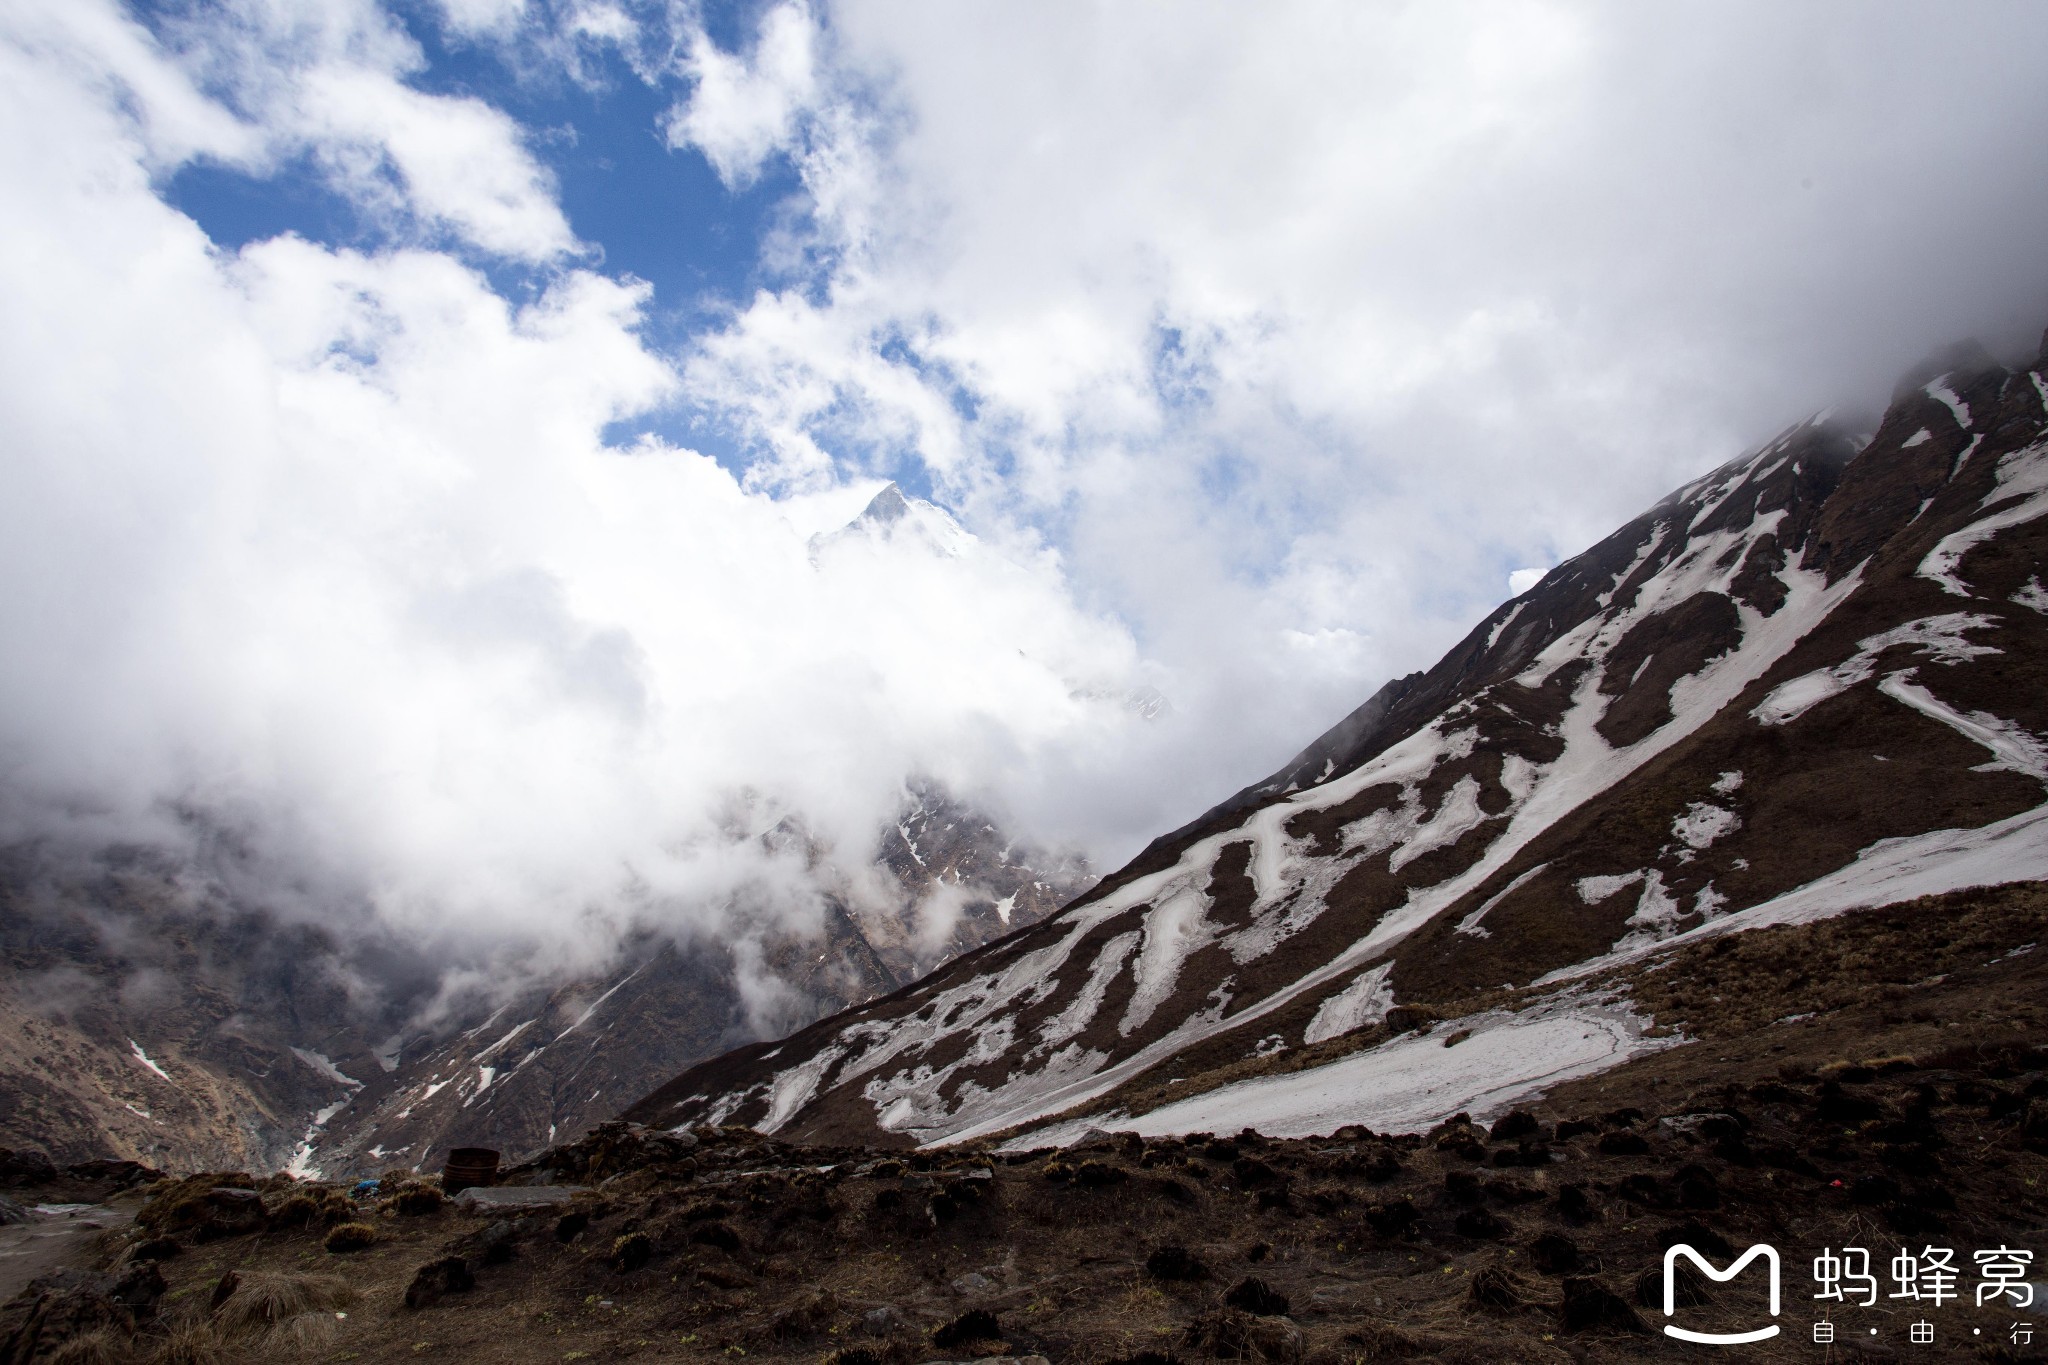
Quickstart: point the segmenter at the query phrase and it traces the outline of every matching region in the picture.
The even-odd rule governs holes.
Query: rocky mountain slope
[[[450,996],[434,967],[372,925],[339,930],[289,922],[187,863],[148,850],[114,850],[83,859],[18,847],[0,867],[0,1145],[43,1150],[62,1162],[116,1154],[163,1167],[323,1170],[336,1176],[437,1161],[450,1145],[488,1145],[516,1157],[586,1129],[680,1068],[759,1035],[763,1008],[789,1026],[894,990],[951,956],[1043,918],[1087,886],[1088,868],[1076,859],[1014,845],[987,819],[930,784],[913,784],[879,847],[886,899],[828,893],[820,930],[680,940],[650,927],[629,935],[609,962],[569,980],[530,969]],[[787,818],[757,837],[777,848],[797,844],[824,885],[837,885],[823,852]]]
[[[1965,347],[1908,376],[1874,434],[1815,418],[1685,487],[1493,613],[1431,670],[1391,683],[1279,772],[1160,841],[1055,917],[959,959],[910,989],[690,1069],[627,1113],[650,1126],[736,1122],[795,1141],[933,1144],[1001,1137],[1029,1147],[1098,1126],[1159,1133],[1256,1127],[1269,1134],[1325,1133],[1346,1122],[1414,1132],[1458,1110],[1484,1115],[1699,1037],[1643,1006],[1658,971],[1700,942],[1978,886],[2048,879],[2048,356],[2014,372]]]

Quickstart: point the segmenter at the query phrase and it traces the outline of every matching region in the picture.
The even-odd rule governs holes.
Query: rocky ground
[[[473,1209],[404,1172],[355,1198],[345,1186],[217,1173],[152,1184],[133,1227],[102,1232],[91,1264],[43,1279],[0,1311],[0,1361],[402,1360],[505,1361],[768,1359],[887,1365],[1008,1355],[1068,1362],[1246,1359],[1270,1362],[2041,1359],[2042,1344],[2011,1341],[2017,1323],[2048,1329],[2048,1303],[1978,1302],[1977,1250],[2048,1251],[2048,1049],[2041,1045],[2048,956],[2001,946],[2039,907],[2018,892],[1985,892],[1971,902],[1752,933],[1636,984],[1638,1003],[1693,1040],[1569,1086],[1486,1127],[1456,1117],[1421,1135],[1378,1135],[1355,1127],[1312,1139],[1094,1134],[1065,1149],[1012,1152],[975,1144],[920,1152],[790,1145],[737,1127],[672,1134],[614,1123],[504,1176],[538,1205]],[[1758,1241],[1783,1255],[1783,1313],[1770,1319],[1754,1271],[1724,1285],[1682,1274],[1676,1319],[1663,1314],[1661,1252],[1680,1240],[1721,1264]],[[1954,1250],[1959,1302],[1894,1300],[1893,1257],[1934,1247]],[[1855,1246],[1870,1251],[1876,1303],[1815,1301],[1814,1258]],[[1683,1344],[1660,1334],[1668,1321],[1709,1333],[1780,1323],[1780,1336],[1739,1350]],[[95,1194],[54,1172],[52,1183],[13,1190],[17,1203]],[[1812,1342],[1819,1317],[1835,1324],[1833,1345]],[[1935,1330],[1932,1344],[1909,1340],[1916,1320]],[[2043,1293],[2038,1259],[2021,1276]],[[1798,1020],[1787,999],[1822,1006]]]

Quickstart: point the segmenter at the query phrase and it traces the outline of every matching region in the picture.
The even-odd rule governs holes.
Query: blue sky
[[[595,250],[590,261],[607,273],[645,280],[655,291],[641,326],[651,346],[679,351],[695,331],[728,316],[764,281],[760,245],[779,214],[801,212],[797,181],[786,159],[772,158],[749,185],[728,188],[699,150],[666,145],[660,128],[675,91],[649,84],[614,46],[591,50],[575,80],[544,68],[522,68],[499,43],[453,32],[432,5],[415,3],[391,7],[391,16],[420,48],[425,64],[407,83],[433,95],[478,97],[514,116],[526,133],[526,146],[552,174],[562,209],[576,235]],[[199,159],[180,165],[163,186],[166,201],[192,216],[217,244],[232,249],[288,232],[328,245],[372,250],[390,244],[386,225],[347,194],[336,190],[306,157],[255,170]],[[745,455],[714,414],[681,405],[619,424],[610,434],[622,446],[648,433],[710,453],[735,470],[744,469]],[[442,243],[475,263],[509,299],[529,297],[543,282],[532,270],[473,251],[457,240]],[[729,44],[741,42],[752,6],[713,6],[701,14],[708,34]],[[146,22],[185,15],[190,6],[142,4],[136,14]]]

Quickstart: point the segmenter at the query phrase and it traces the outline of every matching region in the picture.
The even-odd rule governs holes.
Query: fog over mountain
[[[1027,840],[1111,865],[1283,760],[1389,676],[1424,665],[1507,595],[1510,574],[1546,570],[1672,487],[1826,401],[1875,412],[1907,363],[1960,335],[2028,356],[2048,301],[2039,248],[2048,210],[2047,15],[2038,7],[1608,7],[966,8],[444,0],[438,4],[20,0],[0,26],[0,840],[93,858],[113,844],[171,849],[239,899],[334,930],[357,924],[475,965],[517,942],[565,972],[589,968],[636,922],[716,933],[735,913],[803,927],[825,913],[814,868],[758,837],[795,816],[858,894],[910,785],[933,781]],[[926,519],[839,536],[892,480]]]

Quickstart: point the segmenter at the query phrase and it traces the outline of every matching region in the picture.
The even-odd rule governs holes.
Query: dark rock
[[[1289,1299],[1258,1278],[1248,1276],[1224,1294],[1223,1303],[1227,1306],[1257,1316],[1283,1316],[1288,1313],[1290,1305]]]
[[[1477,1239],[1492,1240],[1508,1235],[1509,1227],[1492,1212],[1483,1208],[1472,1208],[1460,1213],[1454,1223],[1454,1229],[1459,1235]]]
[[[209,1311],[217,1312],[238,1289],[240,1282],[240,1275],[231,1268],[219,1277],[210,1295]]]
[[[643,1267],[651,1261],[654,1253],[654,1242],[644,1233],[638,1231],[625,1234],[615,1239],[611,1252],[611,1265],[621,1273],[630,1273]]]
[[[35,1279],[0,1311],[0,1360],[12,1365],[53,1359],[67,1342],[99,1331],[121,1338],[129,1337],[153,1318],[157,1302],[167,1290],[165,1282],[155,1263],[142,1263],[115,1275],[74,1268],[59,1270]]]
[[[128,1260],[133,1261],[160,1261],[169,1259],[181,1253],[182,1247],[175,1239],[167,1237],[156,1237],[147,1239],[134,1245],[128,1253]]]
[[[1597,1144],[1597,1149],[1602,1155],[1617,1156],[1647,1155],[1651,1149],[1650,1144],[1641,1134],[1624,1129],[1603,1133]]]
[[[555,1223],[554,1235],[557,1242],[565,1244],[572,1241],[583,1233],[590,1225],[591,1219],[590,1211],[579,1209],[562,1214]]]
[[[1709,1303],[1705,1276],[1694,1266],[1681,1258],[1672,1266],[1672,1280],[1674,1307],[1698,1307]],[[1640,1273],[1635,1282],[1634,1297],[1637,1305],[1661,1311],[1663,1307],[1664,1271],[1660,1265]]]
[[[1004,1336],[995,1315],[984,1309],[972,1309],[933,1331],[931,1338],[934,1345],[942,1349],[971,1346],[983,1342],[1000,1342]]]
[[[44,1153],[29,1149],[20,1150],[0,1148],[0,1186],[17,1187],[47,1183],[56,1179],[58,1170]]]
[[[1536,1136],[1541,1132],[1542,1125],[1530,1111],[1517,1109],[1506,1114],[1493,1125],[1489,1136],[1495,1143]]]
[[[1382,1205],[1374,1205],[1368,1209],[1365,1216],[1368,1224],[1375,1232],[1388,1237],[1400,1237],[1407,1233],[1420,1219],[1420,1214],[1411,1201],[1404,1197]]]
[[[405,1293],[404,1302],[407,1309],[418,1310],[430,1306],[449,1293],[466,1292],[476,1286],[474,1277],[464,1257],[450,1255],[419,1266]]]
[[[1599,1210],[1591,1203],[1582,1185],[1568,1184],[1559,1188],[1557,1198],[1559,1213],[1567,1221],[1579,1226],[1600,1218]]]
[[[1106,1162],[1090,1160],[1084,1162],[1075,1170],[1074,1179],[1075,1183],[1084,1187],[1098,1188],[1125,1182],[1128,1178],[1128,1173],[1120,1167]]]
[[[689,1241],[693,1244],[709,1246],[728,1253],[738,1252],[742,1244],[741,1238],[730,1226],[722,1222],[712,1222],[695,1227],[689,1235]]]
[[[1647,1334],[1650,1330],[1633,1307],[1610,1291],[1600,1280],[1593,1278],[1565,1278],[1560,1313],[1560,1323],[1563,1331],[1570,1333],[1589,1331],[1616,1331]]]
[[[73,1164],[65,1168],[66,1174],[80,1180],[108,1183],[122,1189],[128,1189],[164,1178],[164,1172],[132,1160],[118,1159],[95,1159]]]
[[[1205,1278],[1209,1273],[1206,1266],[1182,1246],[1166,1245],[1154,1250],[1145,1261],[1145,1270],[1148,1275],[1161,1280],[1179,1282],[1195,1281]]]
[[[1573,1273],[1580,1268],[1581,1253],[1577,1244],[1569,1238],[1557,1233],[1545,1233],[1536,1238],[1529,1246],[1530,1262],[1536,1269],[1545,1274],[1562,1275]]]

